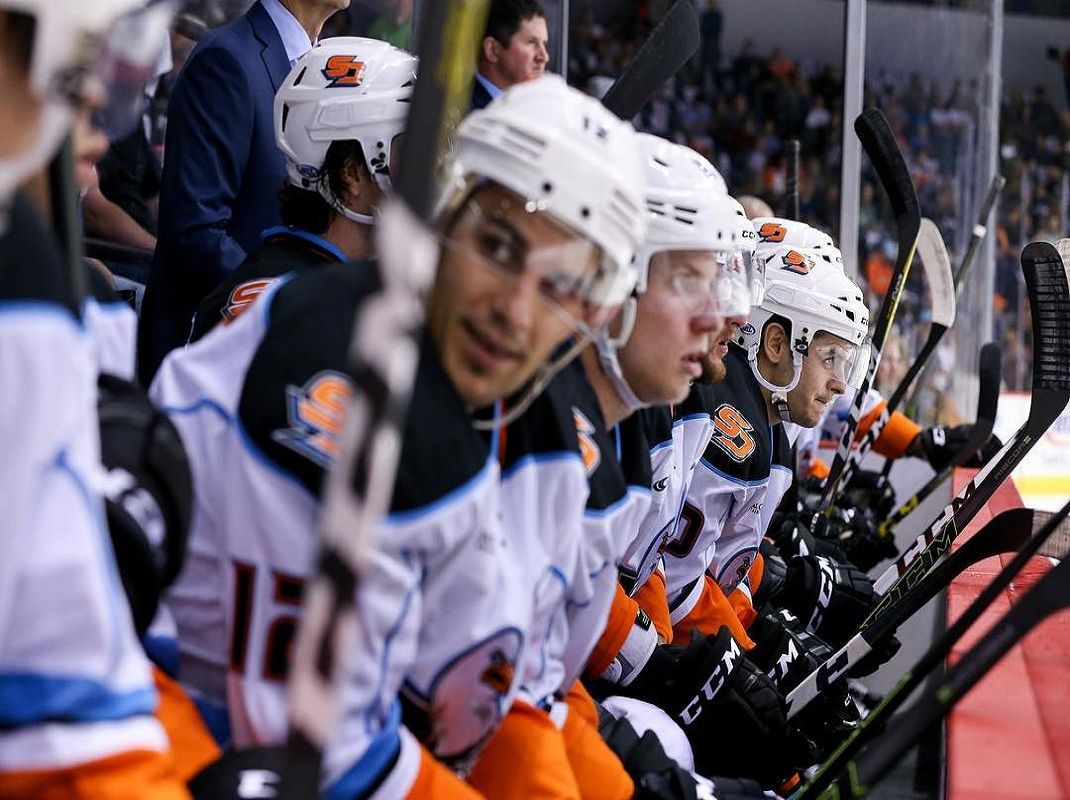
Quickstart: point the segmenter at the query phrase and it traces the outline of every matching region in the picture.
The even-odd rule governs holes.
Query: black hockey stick
[[[987,234],[988,220],[1000,193],[1006,182],[1005,178],[997,174],[993,178],[986,196],[983,202],[977,223],[974,227],[962,260],[955,274],[955,283],[956,291],[960,290],[963,280],[971,265],[976,252]]]
[[[1070,553],[1070,534],[1065,521],[1070,508],[1069,502],[1055,514],[1045,515],[1046,521],[968,607],[939,640],[933,644],[821,767],[809,783],[795,796],[796,800],[819,797],[829,798],[864,797],[867,791],[905,752],[917,743],[926,729],[945,714],[1015,644],[1047,616],[1070,605],[1070,562],[1064,559]],[[954,646],[1020,572],[1030,558],[1039,554],[1063,560],[1041,579],[956,665],[942,681],[924,690],[913,707],[898,718],[888,731],[856,760],[851,760],[867,742],[872,740],[891,716],[920,685],[932,670],[942,664]]]
[[[975,422],[967,440],[945,468],[935,475],[921,488],[878,524],[877,534],[884,537],[891,536],[895,526],[910,514],[952,475],[954,469],[965,463],[981,448],[991,435],[997,414],[1001,379],[1001,351],[996,343],[988,343],[982,348],[980,357],[978,406]]]
[[[877,108],[869,108],[854,121],[855,130],[890,201],[897,225],[898,253],[890,285],[882,303],[872,337],[869,369],[855,395],[850,412],[842,427],[837,450],[824,484],[819,510],[827,518],[832,512],[832,506],[862,414],[862,408],[880,361],[881,353],[899,303],[914,256],[921,218],[915,189],[902,153],[884,116]]]
[[[785,205],[784,212],[786,217],[793,220],[800,220],[800,212],[799,182],[800,164],[800,141],[796,139],[790,139],[786,141],[787,149],[785,187]]]
[[[690,0],[677,0],[656,26],[622,74],[608,90],[602,101],[604,106],[621,119],[630,121],[647,104],[656,91],[688,61],[702,43],[697,12]]]
[[[1026,246],[1021,258],[1030,299],[1034,334],[1034,371],[1029,417],[1016,434],[957,495],[933,523],[875,583],[875,589],[883,595],[882,601],[861,625],[860,632],[787,695],[789,718],[794,716],[871,650],[880,637],[873,626],[878,617],[904,598],[939,558],[946,554],[957,535],[984,505],[1036,442],[1042,437],[1070,400],[1070,288],[1063,263],[1054,245],[1035,241]]]
[[[402,426],[418,358],[418,334],[423,318],[421,297],[432,280],[439,255],[438,240],[429,226],[436,196],[435,177],[449,135],[467,109],[478,44],[486,19],[488,0],[457,0],[426,4],[419,34],[420,66],[402,144],[400,171],[395,193],[385,205],[376,230],[381,288],[361,303],[351,335],[347,368],[357,390],[347,408],[338,457],[325,479],[317,574],[308,587],[294,649],[289,681],[290,750],[295,754],[319,754],[335,719],[336,708],[333,675],[342,644],[356,640],[359,623],[355,601],[355,589],[378,522],[388,509],[400,450]],[[297,797],[301,790],[290,785],[287,791]]]
[[[951,263],[940,231],[930,219],[922,218],[917,241],[917,254],[920,258],[932,298],[930,329],[926,341],[907,371],[888,399],[878,418],[850,452],[841,479],[841,484],[846,487],[865,456],[880,437],[892,413],[896,411],[913,383],[947,331],[955,322],[956,302]]]

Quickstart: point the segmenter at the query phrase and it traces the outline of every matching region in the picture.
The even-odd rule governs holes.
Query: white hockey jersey
[[[20,197],[14,202],[8,230],[0,239],[0,438],[4,453],[0,461],[0,534],[3,540],[0,562],[0,772],[51,771],[135,751],[167,751],[166,734],[153,715],[156,699],[149,666],[136,636],[117,572],[97,488],[101,474],[96,401],[97,370],[93,344],[77,312],[64,262],[30,204]]]
[[[181,681],[203,699],[227,711],[234,744],[281,743],[286,735],[285,678],[304,585],[314,562],[321,477],[337,451],[344,401],[353,388],[344,371],[350,328],[361,299],[378,284],[375,264],[331,265],[276,282],[246,313],[165,360],[152,387],[152,397],[169,412],[187,447],[197,499],[187,565],[166,599],[178,626]],[[496,442],[486,442],[474,428],[429,344],[425,342],[405,433],[391,513],[382,526],[369,571],[359,586],[357,602],[364,625],[358,651],[352,653],[341,681],[340,720],[324,758],[327,797],[405,796],[419,767],[421,745],[463,775],[512,702],[533,611],[526,543],[510,536],[501,519]]]

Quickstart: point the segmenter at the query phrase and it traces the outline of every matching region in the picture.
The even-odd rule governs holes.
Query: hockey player
[[[98,360],[91,336],[82,325],[82,297],[51,232],[16,186],[44,167],[68,132],[73,114],[112,99],[97,72],[101,64],[131,68],[117,74],[136,74],[138,63],[128,38],[132,26],[147,25],[139,31],[148,40],[163,35],[168,17],[131,0],[79,3],[48,0],[0,1],[0,102],[5,120],[0,140],[0,382],[3,387],[0,436],[7,457],[0,459],[0,516],[3,520],[4,556],[0,561],[0,734],[0,796],[7,798],[181,798],[187,796],[169,761],[167,735],[153,714],[157,701],[149,666],[136,637],[105,530],[102,500],[98,496],[100,461],[96,385]]]
[[[727,354],[727,380],[708,387],[708,405],[716,430],[692,484],[677,539],[666,555],[666,578],[676,638],[686,641],[693,629],[703,631],[724,620],[722,599],[740,588],[734,603],[745,628],[756,618],[747,594],[748,576],[769,518],[792,476],[782,421],[806,427],[817,425],[826,406],[848,386],[851,366],[859,364],[869,316],[858,289],[837,269],[824,260],[822,247],[797,247],[759,235],[757,259],[765,265],[765,296]],[[797,565],[790,608],[802,618],[810,631],[837,639],[847,635],[869,606],[872,590],[862,575],[839,570],[830,576],[810,563]],[[784,221],[786,231],[801,224]],[[834,585],[823,585],[828,576]]]
[[[328,263],[369,258],[373,253],[375,209],[383,194],[390,190],[390,178],[414,83],[417,61],[414,56],[379,40],[356,37],[324,38],[296,63],[276,94],[274,109],[276,143],[286,158],[287,182],[280,192],[280,215],[284,224],[264,231],[262,246],[200,303],[189,340],[196,341],[216,325],[232,323],[279,275]]]
[[[426,336],[410,409],[392,505],[358,592],[362,638],[340,681],[339,720],[324,757],[325,791],[328,797],[476,796],[463,778],[510,706],[532,622],[536,583],[546,568],[543,551],[501,523],[497,434],[485,439],[472,423],[495,421],[484,409],[500,397],[534,395],[563,358],[550,358],[569,335],[584,340],[622,301],[634,281],[629,262],[643,232],[641,169],[633,132],[599,105],[550,76],[515,88],[462,123],[456,135],[460,181],[441,208],[442,258],[427,304]],[[374,261],[327,266],[277,281],[247,314],[164,361],[152,394],[168,407],[190,451],[198,499],[187,567],[168,599],[178,623],[182,660],[179,674],[218,715],[220,732],[238,746],[282,743],[287,731],[284,679],[303,583],[312,569],[322,473],[336,452],[344,399],[356,390],[342,372],[354,314],[377,277]]]

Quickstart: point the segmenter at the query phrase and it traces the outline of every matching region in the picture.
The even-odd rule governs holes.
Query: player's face
[[[804,427],[814,427],[819,423],[826,408],[835,398],[846,390],[847,373],[857,348],[840,337],[820,331],[811,342],[807,356],[803,359],[800,379],[795,388],[788,393],[788,407],[792,421]]]
[[[737,328],[747,322],[748,316],[732,316],[724,318],[723,326],[711,336],[711,347],[704,357],[702,363],[702,374],[698,382],[705,383],[712,383],[720,381],[726,377],[727,371],[724,360],[728,350],[729,343],[736,334]]]
[[[652,404],[679,402],[687,395],[691,381],[701,378],[704,360],[709,352],[713,334],[723,327],[723,321],[716,311],[718,266],[715,254],[701,251],[674,251],[656,254],[651,263],[647,289],[638,299],[634,329],[619,355],[622,371],[629,385],[642,401]]]
[[[507,48],[499,48],[499,69],[502,75],[508,82],[508,86],[503,88],[538,78],[544,73],[549,59],[548,52],[548,33],[546,19],[540,16],[534,16],[529,19],[522,21],[518,30],[512,37]]]
[[[519,390],[556,349],[589,318],[589,310],[577,288],[600,269],[601,253],[591,244],[544,213],[526,211],[524,199],[494,184],[480,190],[458,215],[444,242],[443,255],[429,301],[427,325],[452,384],[470,407],[479,408]]]

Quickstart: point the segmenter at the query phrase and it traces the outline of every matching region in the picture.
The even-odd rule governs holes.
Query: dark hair
[[[36,26],[36,18],[29,14],[9,10],[5,12],[0,29],[0,39],[5,49],[11,54],[12,62],[16,67],[25,71],[29,72]]]
[[[484,35],[480,44],[488,36],[492,37],[504,47],[508,47],[512,38],[517,32],[523,22],[536,17],[546,18],[546,14],[539,0],[492,0]]]
[[[279,191],[278,200],[281,220],[285,225],[315,234],[324,233],[337,212],[318,192],[311,188],[301,188],[287,181]],[[322,167],[315,177],[306,181],[309,187],[325,174],[331,190],[339,198],[346,192],[341,173],[351,167],[367,169],[367,163],[360,145],[356,140],[333,141],[329,147]]]

